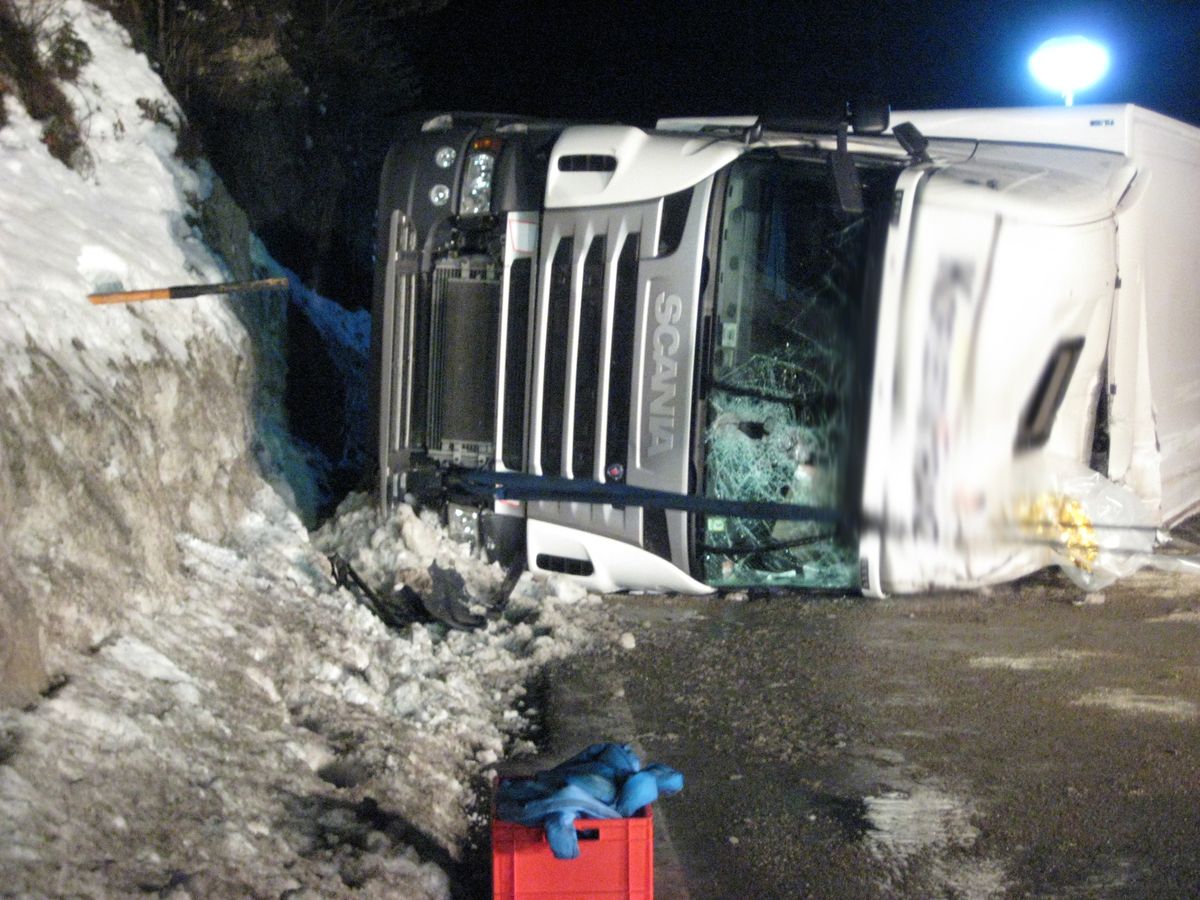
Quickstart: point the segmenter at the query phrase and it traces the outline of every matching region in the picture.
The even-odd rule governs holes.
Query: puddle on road
[[[851,841],[863,840],[874,827],[868,816],[867,804],[862,798],[823,793],[814,793],[809,800],[815,813],[827,818],[840,828],[844,839]]]
[[[1075,705],[1098,706],[1129,714],[1148,714],[1164,716],[1179,720],[1193,720],[1200,716],[1200,705],[1181,698],[1159,695],[1138,694],[1129,689],[1101,689],[1084,695],[1075,701]]]
[[[1195,624],[1200,625],[1200,610],[1177,610],[1167,615],[1151,618],[1144,621],[1149,623],[1178,623]]]
[[[1017,671],[1047,671],[1057,669],[1099,654],[1093,652],[1066,650],[1054,650],[1047,654],[1015,657],[1005,656],[986,656],[973,658],[968,662],[972,668],[995,669],[1005,669]]]
[[[884,861],[903,860],[925,850],[955,847],[969,847],[979,837],[979,831],[970,823],[970,811],[964,801],[924,785],[915,785],[909,790],[887,790],[878,795],[864,798],[866,818],[872,828],[865,836],[874,856]]]

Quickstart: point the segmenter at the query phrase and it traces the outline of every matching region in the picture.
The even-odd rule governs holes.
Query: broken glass
[[[704,438],[706,496],[720,499],[840,507],[852,480],[862,476],[850,466],[860,343],[867,337],[862,323],[869,219],[847,220],[835,207],[824,165],[771,157],[743,159],[732,168],[726,188],[715,304],[716,342],[709,379]],[[707,516],[701,546],[706,582],[716,585],[845,588],[857,585],[857,543],[850,534],[827,523]]]

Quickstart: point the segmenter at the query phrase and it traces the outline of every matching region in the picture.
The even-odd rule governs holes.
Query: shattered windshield
[[[777,502],[849,509],[861,486],[861,449],[865,424],[866,364],[873,346],[874,297],[868,299],[868,258],[873,232],[883,228],[895,175],[885,170],[863,173],[868,214],[849,218],[837,208],[824,161],[795,160],[745,157],[732,167],[725,187],[713,315],[715,328],[703,421],[704,487],[706,496],[729,500]],[[699,550],[706,582],[715,585],[850,588],[857,586],[857,536],[827,523],[707,516],[702,523]]]

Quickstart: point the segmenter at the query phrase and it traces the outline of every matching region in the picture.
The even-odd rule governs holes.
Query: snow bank
[[[438,835],[449,838],[466,826],[458,811],[470,802],[468,782],[504,755],[516,738],[510,752],[533,751],[533,747],[519,738],[538,709],[524,707],[525,685],[538,669],[600,640],[613,644],[619,637],[599,598],[564,578],[534,579],[527,572],[517,585],[502,616],[476,631],[448,631],[444,626],[415,624],[402,641],[383,630],[385,640],[359,643],[380,657],[375,673],[352,685],[344,699],[372,712],[397,717],[417,728],[430,754],[425,760],[449,774],[436,818],[446,830]],[[472,597],[488,597],[505,577],[500,567],[470,555],[468,546],[454,543],[432,513],[417,514],[402,504],[385,520],[365,495],[355,494],[342,504],[335,519],[314,535],[314,544],[326,552],[343,554],[366,581],[385,593],[401,585],[404,574],[420,576],[433,562],[460,572]],[[360,622],[377,627],[377,620],[360,606],[346,612]]]
[[[337,550],[381,590],[437,561],[460,570],[472,592],[490,592],[503,574],[449,540],[437,522],[402,506],[387,520],[359,495],[313,540],[265,475],[255,448],[281,445],[280,433],[255,431],[279,416],[253,405],[278,402],[277,354],[254,345],[245,328],[246,310],[218,298],[94,308],[83,297],[90,289],[219,280],[226,270],[192,225],[207,180],[174,158],[172,129],[140,116],[139,98],[174,111],[173,100],[108,15],[77,0],[61,8],[94,53],[76,95],[95,169],[83,176],[50,158],[26,112],[8,97],[9,125],[0,131],[0,525],[0,687],[19,669],[29,688],[39,646],[57,685],[30,709],[0,712],[0,863],[5,889],[19,895],[109,896],[151,892],[175,896],[447,896],[463,840],[478,819],[472,789],[502,755],[529,749],[521,737],[536,711],[525,706],[524,685],[541,664],[616,634],[599,600],[566,581],[521,581],[504,615],[471,634],[418,623],[391,631],[331,579],[325,553]]]
[[[0,761],[6,732],[10,758],[0,766],[0,864],[18,891],[98,895],[177,886],[196,896],[278,895],[291,889],[313,896],[446,896],[446,873],[411,850],[413,834],[441,849],[435,861],[450,866],[477,813],[471,786],[516,742],[536,709],[523,707],[524,683],[538,666],[616,632],[598,599],[566,581],[521,580],[504,616],[479,632],[446,634],[441,626],[414,625],[403,634],[387,629],[347,590],[333,589],[325,559],[275,492],[263,488],[226,543],[218,546],[188,533],[177,535],[188,577],[183,597],[154,615],[133,615],[56,694],[33,711],[0,720]],[[387,521],[357,495],[316,539],[324,549],[350,553],[366,579],[382,586],[391,572],[438,558],[460,570],[473,590],[492,590],[504,575],[451,542],[440,527],[403,506]]]

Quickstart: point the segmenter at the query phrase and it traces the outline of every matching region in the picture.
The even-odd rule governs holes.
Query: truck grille
[[[539,404],[539,470],[541,474],[600,480],[611,465],[625,469],[628,453],[630,402],[637,303],[637,263],[641,232],[623,233],[619,254],[613,259],[607,234],[596,234],[584,245],[573,236],[561,236],[549,262],[543,314],[544,338],[540,353]]]
[[[435,267],[431,292],[429,414],[428,456],[438,461],[476,467],[490,461],[494,446],[496,397],[496,340],[502,286],[495,262],[486,256],[440,260]]]
[[[653,489],[680,492],[690,491],[690,429],[692,380],[710,179],[676,195],[622,206],[549,210],[544,213],[531,366],[529,469],[532,473],[594,481],[615,480]],[[527,507],[532,518],[640,545],[688,571],[687,513],[677,511],[650,515],[640,507],[574,502],[537,501]]]
[[[572,238],[566,236],[559,243],[549,269],[549,285],[546,314],[544,363],[542,367],[541,440],[541,473],[558,476],[563,473],[564,417],[568,371],[568,348],[572,315],[572,264],[574,243]]]
[[[390,219],[383,293],[373,318],[378,343],[379,479],[381,503],[385,506],[405,493],[407,475],[422,459],[470,467],[498,466],[518,471],[525,467],[534,270],[540,215],[533,212],[510,213],[504,224],[507,248],[504,260],[481,254],[440,258],[426,279],[421,276],[420,236],[412,220],[396,209]]]

